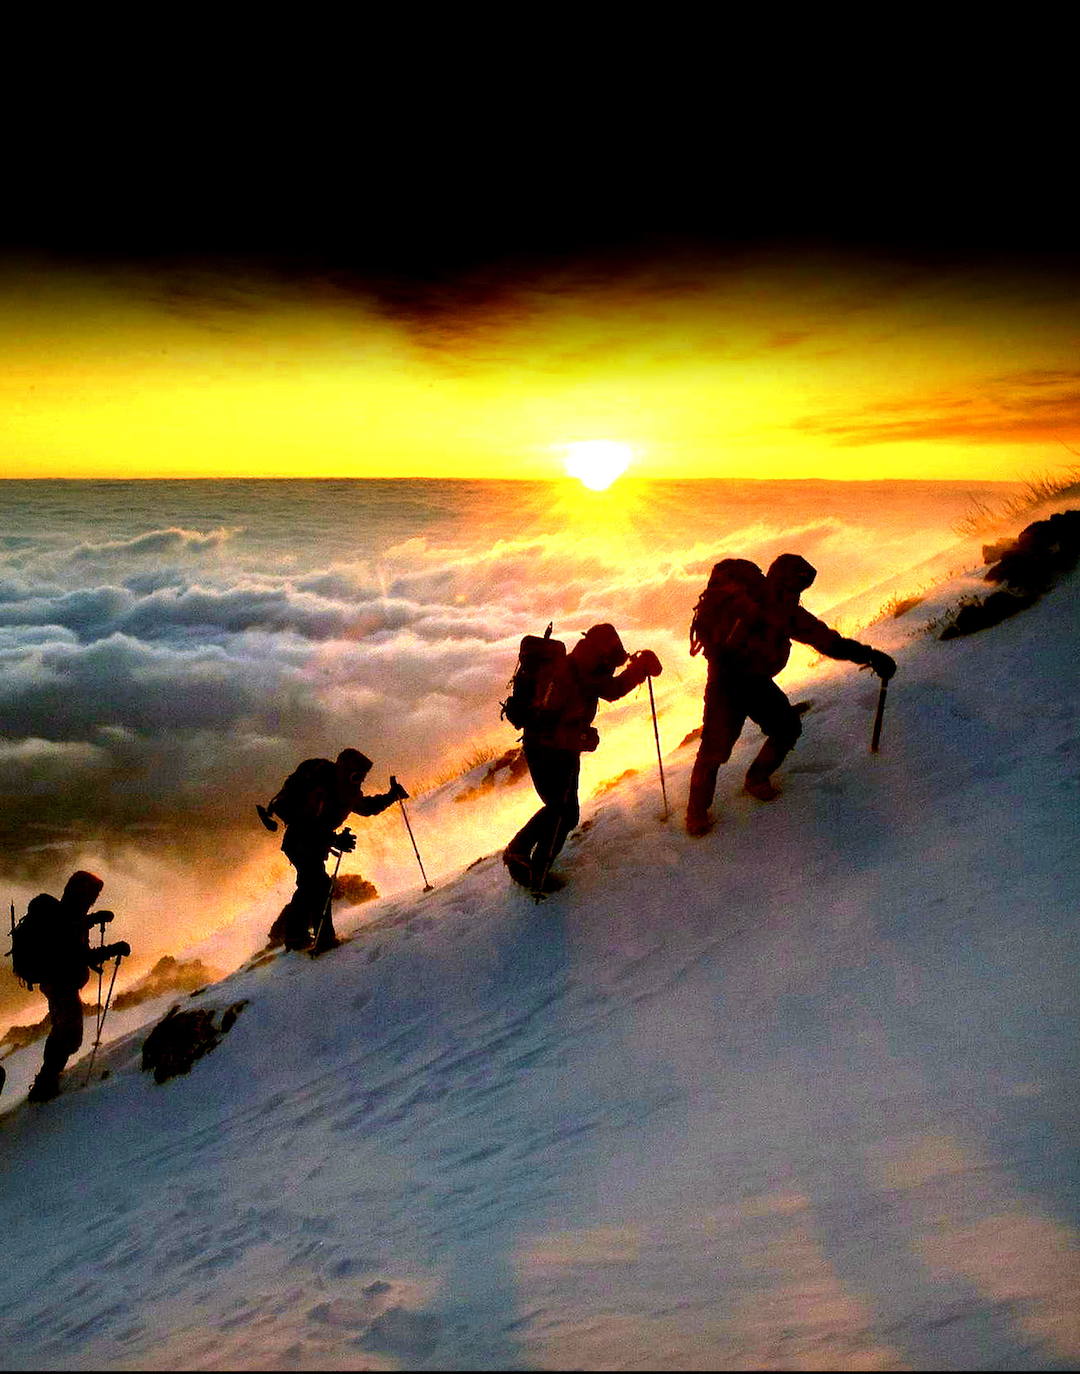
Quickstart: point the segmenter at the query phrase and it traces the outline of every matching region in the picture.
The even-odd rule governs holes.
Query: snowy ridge
[[[880,755],[867,752],[877,681],[847,665],[821,665],[797,691],[815,700],[775,804],[763,807],[737,790],[757,733],[750,726],[718,785],[713,834],[693,840],[680,827],[693,748],[671,749],[664,762],[674,815],[663,824],[656,775],[634,777],[591,804],[558,865],[569,885],[539,906],[510,883],[494,854],[450,880],[341,914],[350,943],[318,961],[290,954],[246,967],[182,1005],[220,1008],[248,1000],[232,1031],[186,1075],[159,1086],[138,1067],[145,1030],[118,1024],[97,1057],[94,1084],[37,1110],[18,1103],[41,1046],[12,1055],[0,1126],[0,1346],[5,1369],[898,1368],[1070,1369],[1080,1358],[1080,1191],[1075,1163],[1078,894],[1075,815],[1080,782],[1076,720],[1080,578],[1067,581],[1022,615],[973,637],[940,644],[918,628],[972,586],[963,576],[864,637],[897,656]]]

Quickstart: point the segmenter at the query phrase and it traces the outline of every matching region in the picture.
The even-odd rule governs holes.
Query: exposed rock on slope
[[[991,565],[985,575],[984,581],[1000,584],[1000,589],[981,599],[962,604],[950,623],[942,631],[939,638],[945,640],[973,633],[996,624],[1033,604],[1058,581],[1074,569],[1080,557],[1080,510],[1068,510],[1027,526],[1015,540],[984,546],[984,557]]]

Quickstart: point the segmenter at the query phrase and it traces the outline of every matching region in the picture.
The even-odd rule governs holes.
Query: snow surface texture
[[[877,681],[847,665],[821,664],[797,691],[815,700],[777,802],[763,807],[738,792],[757,735],[751,726],[720,779],[714,832],[694,841],[680,827],[693,748],[669,749],[665,772],[674,815],[664,824],[656,775],[637,775],[591,803],[558,865],[569,886],[540,905],[510,885],[497,855],[438,885],[344,911],[337,924],[354,939],[317,962],[298,954],[253,963],[183,1005],[220,1010],[245,998],[249,1004],[215,1051],[160,1087],[138,1067],[145,1033],[117,1016],[88,1090],[74,1065],[63,1097],[36,1109],[20,1102],[41,1047],[11,1056],[0,1133],[0,1361],[6,1369],[646,1369],[1066,1369],[1080,1362],[1080,1175],[1077,1170],[1077,646],[1080,577],[1065,581],[1030,610],[982,634],[944,644],[918,632],[950,602],[984,585],[971,573],[863,636],[897,656],[880,755],[867,752]]]

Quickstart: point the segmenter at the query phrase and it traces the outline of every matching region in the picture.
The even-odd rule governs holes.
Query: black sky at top
[[[890,125],[877,125],[856,100],[828,119],[798,101],[769,126],[763,84],[753,102],[710,113],[695,105],[655,115],[647,101],[634,115],[618,105],[575,121],[572,101],[521,124],[497,101],[469,120],[432,105],[408,134],[390,107],[334,119],[270,118],[262,108],[227,123],[140,129],[137,112],[106,128],[92,118],[67,123],[62,137],[16,144],[8,158],[0,230],[0,257],[31,253],[65,263],[167,265],[183,261],[230,267],[246,262],[299,278],[327,273],[393,293],[451,285],[482,272],[527,276],[569,263],[608,264],[613,271],[646,259],[727,256],[765,247],[797,254],[809,247],[946,262],[1001,260],[1073,273],[1080,236],[1060,193],[1061,173],[1054,142],[1018,136],[1018,126],[974,109],[954,123],[919,122],[910,92]]]
[[[650,257],[729,254],[767,245],[797,253],[807,245],[952,261],[1000,259],[1065,266],[1076,261],[1080,236],[1072,209],[1075,116],[1069,45],[1063,26],[986,23],[882,15],[883,28],[815,12],[752,21],[737,11],[695,17],[660,14],[575,16],[572,25],[525,14],[522,34],[488,16],[402,14],[401,30],[368,11],[334,17],[298,15],[257,24],[171,24],[167,43],[135,31],[131,47],[80,41],[75,25],[60,25],[52,48],[13,47],[3,100],[8,134],[0,179],[0,258],[29,252],[77,263],[251,262],[300,276],[327,271],[400,289],[453,282],[483,270],[528,274],[575,260],[619,265]]]

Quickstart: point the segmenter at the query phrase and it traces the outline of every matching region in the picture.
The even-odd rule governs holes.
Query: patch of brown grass
[[[503,752],[505,746],[491,743],[475,744],[467,754],[447,763],[431,773],[409,781],[408,789],[413,796],[417,797],[436,790],[448,782],[455,781],[482,764],[491,762]]]
[[[1080,496],[1080,463],[1073,463],[1061,469],[1052,470],[1024,479],[1021,491],[995,506],[972,496],[969,511],[952,527],[956,534],[966,537],[997,532],[1004,525],[1050,501],[1065,497]],[[1076,453],[1070,446],[1065,445],[1069,452]]]

